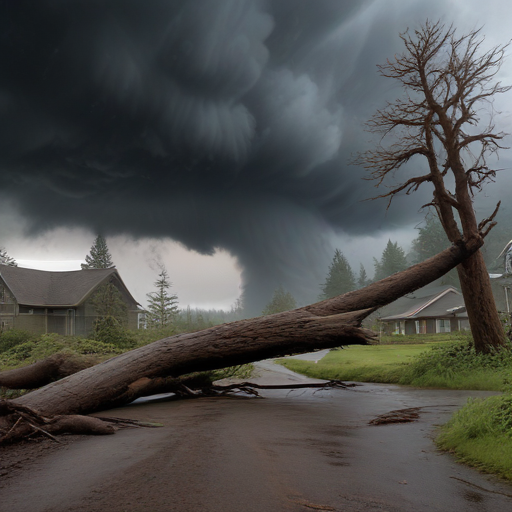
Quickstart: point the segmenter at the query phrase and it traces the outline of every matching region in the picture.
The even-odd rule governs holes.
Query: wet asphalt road
[[[33,466],[12,479],[0,492],[0,512],[8,512],[135,512],[175,512],[355,511],[422,512],[449,511],[512,512],[512,486],[456,463],[451,456],[437,452],[431,438],[435,425],[442,423],[469,397],[488,393],[414,389],[395,386],[365,384],[354,389],[278,391],[265,391],[266,399],[246,398],[201,399],[177,402],[142,403],[108,412],[103,415],[145,419],[165,423],[163,428],[122,430],[114,436],[83,438],[38,460]],[[424,408],[418,422],[379,426],[367,425],[376,416],[393,410],[419,406]],[[276,379],[295,379],[281,370]],[[260,378],[268,380],[270,373]]]

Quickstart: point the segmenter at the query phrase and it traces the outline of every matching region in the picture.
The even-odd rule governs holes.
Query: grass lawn
[[[335,379],[353,381],[391,383],[398,383],[406,365],[411,362],[412,358],[427,350],[434,343],[424,344],[374,345],[368,346],[352,345],[340,350],[331,351],[321,360],[317,363],[295,359],[282,359],[278,362],[290,370],[312,377],[330,380]]]
[[[280,359],[279,363],[291,370],[315,378],[368,382],[389,383],[437,388],[503,391],[506,380],[512,375],[512,355],[508,351],[503,359],[494,356],[484,357],[474,354],[470,337],[459,333],[441,335],[391,336],[382,339],[382,343],[378,345],[352,345],[339,350],[333,350],[317,363],[295,359]]]

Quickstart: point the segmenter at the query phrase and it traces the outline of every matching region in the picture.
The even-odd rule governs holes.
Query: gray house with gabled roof
[[[66,335],[88,336],[91,332],[98,315],[91,300],[100,287],[106,284],[112,284],[118,289],[127,308],[129,328],[137,328],[142,310],[129,291],[115,268],[103,269],[93,269],[59,272],[38,270],[4,265],[0,265],[0,330],[15,328],[40,334],[55,333]]]
[[[449,332],[469,329],[469,323],[462,294],[455,288],[451,286],[441,286],[439,287],[425,287],[403,297],[380,310],[383,331],[390,334],[420,334]]]

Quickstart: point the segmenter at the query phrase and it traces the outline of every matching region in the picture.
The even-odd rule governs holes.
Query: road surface
[[[276,391],[265,391],[266,398],[224,398],[146,402],[107,412],[103,415],[143,419],[164,423],[163,428],[122,430],[112,437],[78,437],[74,442],[52,450],[12,472],[8,471],[0,480],[0,512],[223,512],[334,511],[441,512],[449,511],[510,512],[512,508],[512,486],[458,464],[450,455],[439,454],[431,439],[434,426],[448,420],[449,415],[471,395],[484,395],[488,393],[414,389],[396,386],[365,384],[352,389]],[[371,426],[367,423],[379,414],[410,407],[424,407],[418,421],[413,423]],[[260,382],[298,382],[304,378],[267,362],[258,368]]]

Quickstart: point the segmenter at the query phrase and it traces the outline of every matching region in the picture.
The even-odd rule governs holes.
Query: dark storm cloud
[[[338,229],[352,234],[371,233],[384,227],[382,202],[359,202],[375,193],[361,178],[361,170],[347,165],[351,154],[366,146],[361,124],[381,103],[381,88],[374,66],[399,49],[396,34],[405,27],[390,8],[378,19],[365,12],[375,5],[371,0],[172,0],[41,0],[37,1],[4,0],[0,2],[0,94],[2,194],[14,201],[34,232],[61,225],[84,226],[108,234],[126,233],[138,236],[169,236],[196,250],[210,254],[216,246],[230,250],[240,261],[251,307],[257,312],[279,282],[298,294],[309,291],[308,300],[317,296],[319,275],[314,272],[328,257],[325,235]],[[402,203],[385,217],[389,226],[411,221],[422,198]]]

